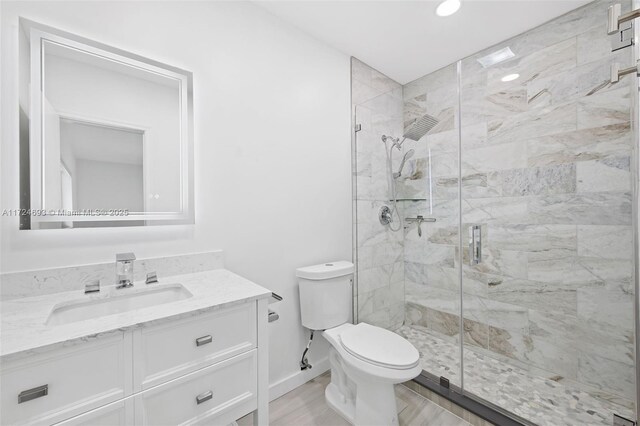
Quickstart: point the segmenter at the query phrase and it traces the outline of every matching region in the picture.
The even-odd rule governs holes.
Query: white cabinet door
[[[124,333],[118,333],[114,336],[100,337],[93,341],[83,342],[66,348],[56,349],[42,353],[4,362],[1,366],[0,401],[0,424],[7,425],[30,424],[50,424],[64,420],[123,398],[131,393],[130,365],[131,361],[130,352],[131,348],[130,341],[126,339]]]
[[[252,302],[229,308],[195,316],[166,324],[144,327],[134,332],[134,391],[138,392],[150,388],[253,349],[257,347],[256,303]]]
[[[129,426],[134,424],[134,398],[132,397],[118,401],[88,412],[56,424],[55,426]]]
[[[227,425],[257,408],[257,398],[256,394],[257,366],[256,349],[227,360],[148,390],[135,396],[135,408],[136,424],[149,426],[206,424],[211,425]]]

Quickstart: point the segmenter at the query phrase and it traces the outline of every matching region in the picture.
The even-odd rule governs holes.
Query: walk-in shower
[[[441,378],[459,393],[523,422],[544,425],[612,425],[614,415],[635,420],[635,305],[637,260],[634,248],[637,168],[635,156],[638,139],[633,117],[637,108],[637,75],[621,73],[618,83],[612,84],[611,69],[626,70],[636,63],[634,48],[620,48],[607,33],[607,10],[612,3],[621,3],[621,15],[631,11],[631,2],[598,0],[523,34],[504,41],[402,86],[353,58],[353,118],[360,131],[354,132],[353,154],[356,287],[354,303],[356,319],[388,328],[406,337],[419,349],[425,377]],[[509,50],[509,57],[487,65],[484,57]]]

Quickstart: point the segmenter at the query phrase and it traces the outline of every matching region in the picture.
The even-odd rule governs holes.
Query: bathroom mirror
[[[28,134],[28,138],[21,134],[21,152],[28,145],[28,163],[21,164],[21,170],[28,167],[29,197],[23,197],[21,208],[29,219],[21,218],[21,229],[39,229],[119,226],[139,226],[193,223],[192,152],[192,76],[190,72],[26,20],[21,20],[21,55],[21,76],[24,80],[25,101],[21,98],[21,119],[29,122],[21,127]]]

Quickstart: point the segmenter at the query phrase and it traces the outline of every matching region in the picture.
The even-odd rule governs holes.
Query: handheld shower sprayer
[[[396,179],[400,177],[404,168],[406,161],[410,158],[415,154],[415,150],[413,149],[409,149],[411,150],[407,151],[402,159],[398,172],[394,173],[393,174],[393,178]]]

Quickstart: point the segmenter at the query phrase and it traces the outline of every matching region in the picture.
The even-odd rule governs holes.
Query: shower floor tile
[[[614,413],[633,419],[633,406],[630,402],[592,388],[586,388],[573,381],[556,381],[534,373],[505,360],[500,360],[476,350],[472,347],[465,346],[464,367],[464,386],[467,391],[540,426],[611,425]],[[420,327],[412,326],[404,326],[396,331],[409,340],[419,350],[423,369],[437,375],[446,375],[454,385],[460,383],[459,344],[447,337],[442,337]]]

